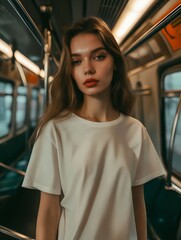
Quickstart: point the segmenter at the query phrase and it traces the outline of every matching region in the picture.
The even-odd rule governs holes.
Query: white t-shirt
[[[59,225],[59,240],[137,240],[133,208],[132,195],[132,186],[140,185],[154,178],[165,174],[165,171],[144,126],[136,119],[122,115],[118,118],[109,122],[94,122],[83,119],[72,113],[67,119],[52,120],[46,125],[35,143],[24,180],[23,187],[38,189],[48,193],[62,195],[61,208],[62,206],[62,212]]]

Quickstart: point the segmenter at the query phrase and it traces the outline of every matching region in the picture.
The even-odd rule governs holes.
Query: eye
[[[104,60],[106,56],[103,54],[99,54],[95,56],[94,59],[98,61],[100,61]]]
[[[77,59],[73,60],[72,61],[72,66],[77,66],[81,64],[81,60],[77,60],[79,59],[75,60]]]

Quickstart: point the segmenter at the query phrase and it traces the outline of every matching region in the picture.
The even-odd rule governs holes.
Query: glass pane
[[[19,129],[25,125],[26,117],[26,108],[27,104],[26,89],[25,87],[20,86],[19,88],[18,86],[17,93],[18,91],[17,102],[16,119],[16,129]]]
[[[12,113],[13,95],[12,97],[13,89],[13,85],[9,83],[1,82],[0,83],[0,95],[1,93],[0,100],[0,138],[1,138],[9,134],[11,129],[12,117]]]
[[[23,86],[19,86],[17,89],[18,96],[19,95],[26,95],[27,93],[27,89]]]
[[[0,92],[3,93],[12,94],[13,92],[13,85],[9,83],[1,82],[0,83]]]
[[[41,89],[39,95],[40,93],[39,98],[39,110],[38,117],[39,117],[43,114],[45,101],[45,90],[43,89]]]
[[[36,89],[32,89],[32,93],[31,104],[31,109],[30,116],[31,122],[31,126],[35,127],[36,125],[37,120],[38,116],[38,90]]]
[[[166,98],[164,99],[165,107],[165,121],[166,133],[165,131],[166,137],[166,142],[167,154],[168,156],[169,143],[171,135],[172,126],[173,124],[174,118],[176,111],[179,100],[178,98]]]
[[[165,97],[164,100],[165,123],[165,132],[166,148],[166,152],[167,158],[168,160],[169,149],[169,145],[171,134],[171,132],[176,112],[179,102],[179,97],[174,96],[176,97]],[[181,140],[181,118],[180,116],[178,123],[175,135],[175,138],[173,150],[173,160],[172,158],[173,164],[173,172],[177,172],[177,173],[181,174],[181,144],[180,146]],[[181,90],[181,70],[177,72],[171,73],[165,76],[164,81],[164,90]]]
[[[173,170],[178,173],[181,174],[181,117],[180,115],[179,118],[177,128],[175,139],[174,145],[173,158]],[[181,115],[181,113],[179,114]]]
[[[181,71],[177,71],[179,72],[176,72],[166,75],[164,81],[164,89],[167,90],[180,90],[181,88]]]

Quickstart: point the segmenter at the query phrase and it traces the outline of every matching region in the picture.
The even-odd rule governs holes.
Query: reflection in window
[[[13,85],[9,83],[1,82],[0,83],[0,138],[1,138],[9,134],[10,132],[12,121],[12,113],[13,95]]]
[[[169,149],[169,145],[171,134],[172,127],[176,112],[177,107],[179,103],[179,96],[175,96],[171,97],[165,97],[164,100],[165,123],[165,129],[166,151],[167,159],[168,157]],[[175,137],[173,151],[173,171],[181,175],[181,144],[180,146],[181,140],[181,116],[179,116]],[[181,90],[181,70],[177,72],[171,73],[166,75],[164,79],[164,90]]]
[[[17,130],[21,128],[25,125],[26,121],[26,116],[27,100],[27,89],[25,87],[21,86],[19,86],[17,90],[17,94],[18,94],[17,98],[17,102],[16,117],[16,128]]]

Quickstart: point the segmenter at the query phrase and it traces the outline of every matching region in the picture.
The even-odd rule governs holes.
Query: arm
[[[146,240],[147,238],[147,229],[146,212],[144,197],[144,194],[143,185],[138,185],[140,186],[136,186],[132,187],[133,204],[134,210],[135,219],[137,234],[138,240]]]
[[[60,196],[58,195],[49,194],[44,192],[41,192],[39,209],[38,211],[38,215],[36,229],[36,240],[56,240],[57,238],[58,226],[61,213],[60,200]]]

